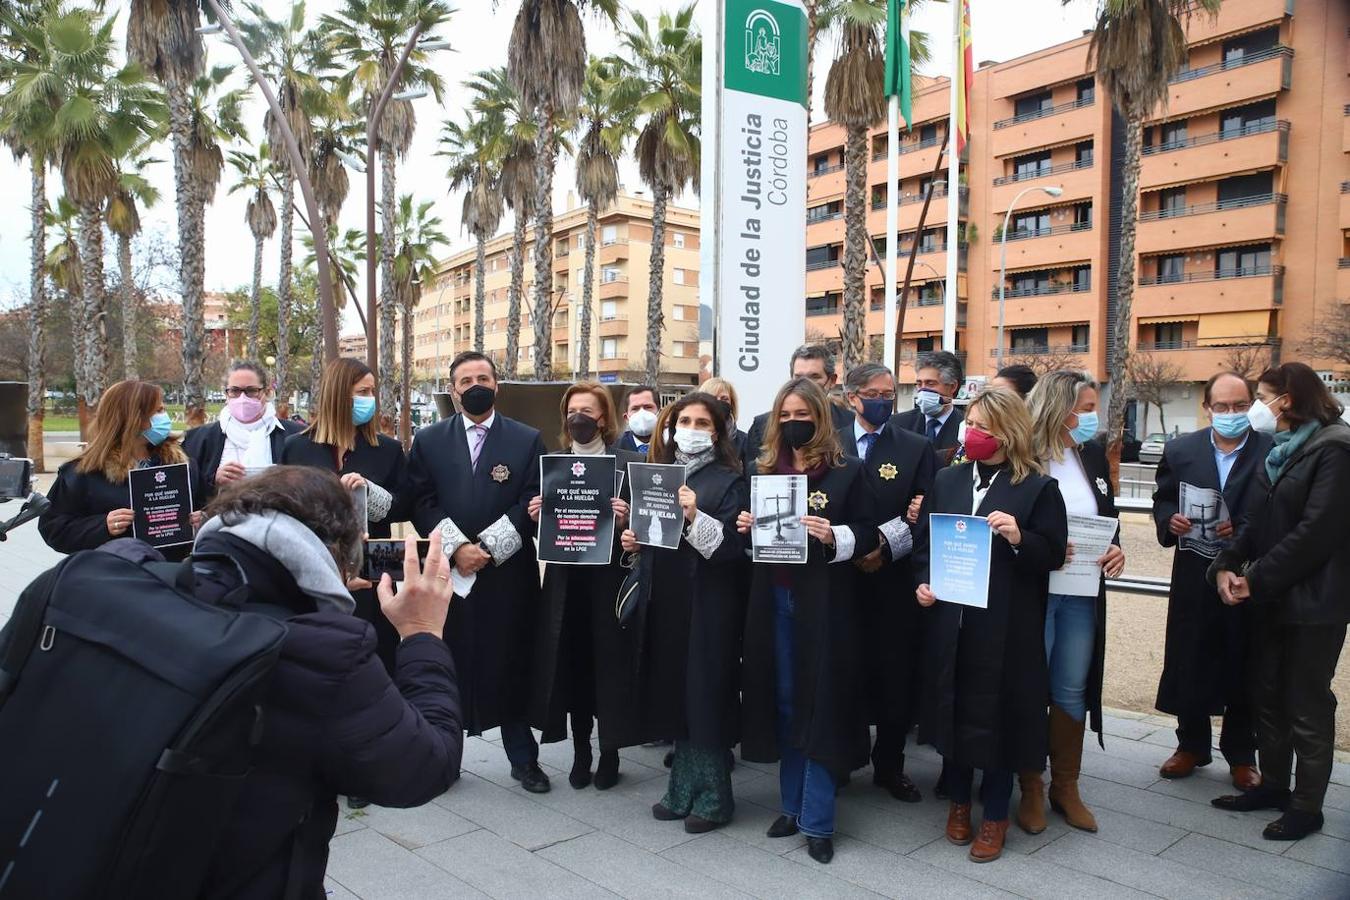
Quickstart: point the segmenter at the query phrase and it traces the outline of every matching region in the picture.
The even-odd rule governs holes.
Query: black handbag
[[[637,620],[640,608],[645,606],[649,597],[649,587],[642,575],[642,568],[638,563],[637,554],[625,554],[619,564],[629,570],[619,588],[615,604],[615,616],[621,628],[626,629]]]

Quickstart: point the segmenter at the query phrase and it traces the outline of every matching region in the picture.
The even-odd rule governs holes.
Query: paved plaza
[[[1208,799],[1229,790],[1221,762],[1182,782],[1161,781],[1156,769],[1173,747],[1171,719],[1118,712],[1107,718],[1106,752],[1091,745],[1085,752],[1082,790],[1102,828],[1096,836],[1074,832],[1052,815],[1049,830],[1033,838],[1013,828],[1003,859],[977,866],[942,837],[947,805],[930,798],[940,762],[928,747],[911,752],[907,768],[928,797],[922,805],[903,805],[871,785],[870,772],[860,772],[840,796],[835,861],[822,867],[808,858],[802,837],[769,841],[763,833],[774,817],[777,792],[774,767],[742,763],[734,770],[737,810],[733,824],[701,837],[686,835],[680,824],[653,821],[649,810],[664,791],[663,748],[626,749],[619,786],[607,792],[573,790],[566,783],[571,744],[545,745],[540,761],[555,783],[549,795],[529,795],[513,782],[495,732],[466,742],[462,778],[448,793],[418,810],[343,810],[329,863],[329,897],[386,900],[462,897],[537,898],[621,896],[628,897],[938,897],[1125,898],[1350,897],[1350,764],[1338,761],[1328,797],[1324,832],[1293,844],[1266,842],[1260,832],[1272,814],[1241,815],[1212,809]],[[32,577],[57,560],[29,523],[0,545],[0,625],[6,620],[19,593]],[[7,503],[0,516],[18,511]]]

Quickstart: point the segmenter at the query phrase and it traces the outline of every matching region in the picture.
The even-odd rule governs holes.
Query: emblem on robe
[[[879,468],[879,475],[884,480],[894,480],[898,473],[897,467],[890,463],[884,463]]]
[[[491,468],[490,475],[493,480],[498,483],[504,483],[510,478],[510,472],[507,466],[503,464],[499,464]]]
[[[813,510],[817,511],[822,510],[827,506],[828,500],[826,494],[822,491],[814,491],[808,495],[807,504]]]
[[[1096,486],[1099,492],[1104,496],[1108,494],[1108,484],[1104,478],[1098,477],[1096,480]]]

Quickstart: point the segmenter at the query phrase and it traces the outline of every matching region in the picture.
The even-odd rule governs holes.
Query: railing
[[[1141,352],[1172,351],[1198,349],[1208,349],[1216,347],[1248,346],[1255,347],[1275,347],[1280,345],[1280,339],[1276,337],[1231,336],[1206,338],[1203,343],[1195,340],[1160,341],[1150,342],[1138,342],[1137,349]]]
[[[1057,283],[1031,288],[1014,289],[1010,288],[1006,289],[1004,294],[1005,298],[1018,298],[1038,296],[1047,296],[1068,293],[1075,293],[1090,292],[1092,283],[1088,282],[1073,282]],[[992,299],[999,300],[999,291],[996,287],[991,290]]]
[[[1084,98],[1072,100],[1052,107],[1045,107],[995,122],[993,128],[997,130],[1025,122],[1055,115],[1072,110],[1093,105],[1095,101],[1095,94]]]
[[[1254,64],[1278,57],[1293,58],[1293,49],[1286,46],[1277,45],[1270,48],[1230,60],[1225,60],[1198,68],[1181,70],[1170,79],[1168,83],[1179,83],[1197,79],[1216,73]]]
[[[618,321],[626,321],[628,317],[626,314],[613,314],[609,315],[601,315],[598,321],[602,323]]]
[[[832,259],[830,260],[812,262],[808,262],[805,268],[807,272],[816,271],[838,267],[842,262],[838,259]]]
[[[1077,232],[1090,230],[1093,226],[1092,221],[1067,223],[1036,229],[1011,229],[1005,233],[1004,238],[1009,242],[1067,233]]]
[[[1340,184],[1340,193],[1350,193],[1350,181],[1342,181]]]
[[[1020,182],[1076,170],[1093,167],[1093,159],[1074,161],[1050,167],[1042,167],[1035,170],[1015,173],[997,178],[993,182],[994,186]]]
[[[1052,353],[1071,354],[1084,354],[1089,352],[1090,346],[1085,343],[1072,343],[1057,345],[1047,345],[1013,346],[1004,348],[1003,356],[1027,356],[1044,355]],[[997,358],[999,354],[998,348],[991,348],[989,354],[991,358]]]
[[[1346,268],[1350,268],[1350,257],[1340,257],[1338,260],[1338,268],[1344,269]]]
[[[809,210],[806,216],[806,224],[808,225],[839,219],[843,217],[843,210],[823,214],[812,214]]]
[[[1284,204],[1288,195],[1272,193],[1200,204],[1173,209],[1161,209],[1140,213],[1138,217],[1139,221],[1151,221],[1170,218],[1212,213],[1213,212],[1265,205],[1273,203]]]
[[[937,136],[916,141],[902,141],[898,149],[898,155],[903,155],[939,145],[940,140]],[[887,149],[883,147],[880,151],[874,149],[872,156],[872,162],[883,161],[887,156]]]
[[[914,193],[899,197],[897,206],[904,206],[922,202],[926,196],[924,192]],[[871,204],[872,210],[879,210],[885,207],[887,201],[885,197],[879,199],[874,197]],[[932,195],[933,199],[945,198],[948,193],[944,185],[940,188],[934,188]],[[961,185],[958,191],[958,198],[962,201],[968,201],[969,190],[967,186]]]
[[[1283,265],[1259,265],[1253,266],[1232,268],[1143,277],[1138,280],[1138,286],[1152,286],[1165,284],[1199,282],[1237,278],[1270,276],[1274,275],[1279,276],[1283,274]]]
[[[1289,132],[1290,123],[1284,119],[1276,121],[1263,121],[1199,136],[1161,143],[1142,148],[1142,155],[1151,155],[1210,144],[1273,131]]]
[[[805,314],[809,317],[816,316],[836,315],[840,313],[841,309],[839,305],[835,304],[824,308],[814,308],[808,307]]]
[[[814,168],[808,173],[808,177],[815,177],[822,176],[835,172],[842,171],[845,167],[843,163],[841,163],[821,168]]]

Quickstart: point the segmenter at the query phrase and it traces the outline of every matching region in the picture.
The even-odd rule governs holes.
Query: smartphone
[[[33,464],[31,459],[14,457],[0,457],[0,499],[27,499],[30,493],[32,478]]]
[[[369,539],[364,542],[364,549],[360,577],[374,584],[379,582],[383,574],[387,572],[395,582],[403,580],[404,572],[405,541],[401,539]],[[424,566],[431,544],[431,540],[417,540],[417,549],[419,564]]]

